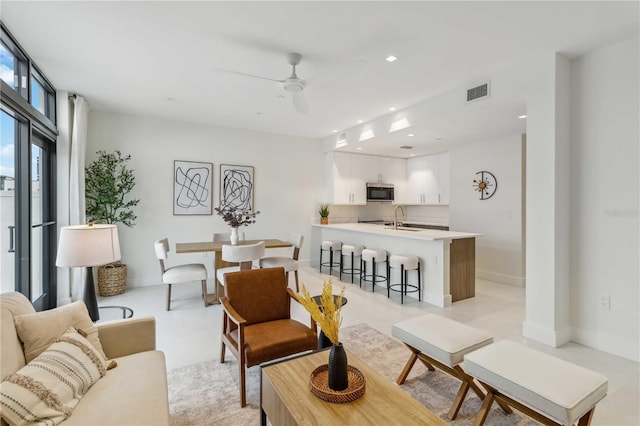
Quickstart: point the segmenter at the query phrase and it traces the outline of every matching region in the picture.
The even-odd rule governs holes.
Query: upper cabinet
[[[345,204],[362,205],[366,204],[366,181],[365,174],[366,162],[361,155],[336,152],[330,152],[326,154],[325,162],[328,180],[327,184],[329,200],[330,204]]]
[[[426,204],[436,205],[440,204],[445,205],[449,204],[449,152],[444,152],[438,154],[414,158],[407,160],[407,179],[406,204],[411,204],[415,205]]]
[[[366,183],[373,183],[377,182],[394,185],[395,204],[406,204],[406,160],[398,158],[392,158],[337,152],[328,152],[325,159],[327,168],[329,201],[333,204],[349,204],[362,205],[366,204]]]
[[[394,185],[395,204],[421,205],[419,204],[444,205],[449,205],[449,152],[444,152],[439,154],[409,159],[392,158],[337,152],[328,152],[325,158],[328,182],[327,183],[329,200],[330,204],[347,205],[366,205],[366,183],[373,183],[377,182]]]

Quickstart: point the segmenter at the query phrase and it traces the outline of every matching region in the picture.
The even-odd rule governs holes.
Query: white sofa
[[[166,368],[164,354],[155,349],[155,320],[152,316],[114,321],[96,325],[100,342],[107,357],[117,362],[117,367],[107,371],[105,376],[98,380],[81,399],[69,418],[61,423],[66,425],[169,425],[169,410]],[[24,349],[14,322],[14,317],[36,312],[27,298],[18,292],[0,294],[1,334],[0,357],[0,371],[2,381],[26,365]]]

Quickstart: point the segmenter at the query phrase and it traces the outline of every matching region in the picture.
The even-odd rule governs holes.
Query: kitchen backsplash
[[[392,221],[394,218],[395,205],[384,203],[369,203],[364,206],[334,205],[330,206],[330,214],[329,219],[330,223],[345,223],[362,221],[381,220],[387,220]],[[449,224],[449,206],[410,206],[402,205],[405,215],[398,211],[400,220],[414,222],[447,225]]]

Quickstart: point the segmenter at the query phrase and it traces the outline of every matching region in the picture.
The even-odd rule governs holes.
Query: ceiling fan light
[[[302,92],[304,89],[304,84],[297,80],[291,79],[287,79],[283,84],[284,89],[290,92]]]

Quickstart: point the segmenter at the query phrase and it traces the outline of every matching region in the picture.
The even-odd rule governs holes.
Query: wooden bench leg
[[[589,426],[593,417],[594,413],[595,407],[594,407],[586,413],[580,418],[578,422],[578,426]]]
[[[415,363],[418,358],[416,353],[412,353],[409,358],[402,371],[396,381],[398,385],[402,385],[405,381],[410,371],[413,367]]]
[[[456,396],[452,405],[447,415],[450,420],[454,420],[458,413],[470,387],[469,384],[466,380],[463,380],[461,385]]]
[[[478,414],[474,423],[474,426],[481,426],[487,415],[491,405],[491,402],[495,399],[500,405],[504,404],[508,406],[512,406],[521,412],[542,424],[548,426],[562,426],[562,425],[540,413],[534,410],[502,393],[498,390],[481,381],[480,382],[487,390],[487,396]],[[485,413],[482,411],[485,405],[490,394],[491,395],[491,399]]]
[[[494,395],[492,391],[488,391],[485,397],[481,407],[476,416],[474,422],[474,426],[482,426],[484,423],[491,407],[492,403],[494,399]]]

